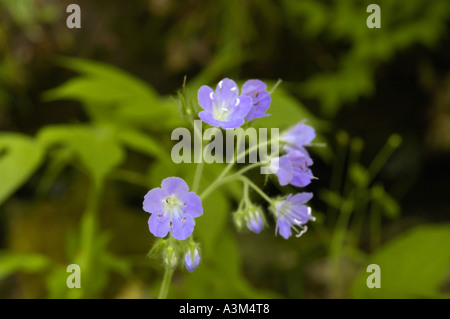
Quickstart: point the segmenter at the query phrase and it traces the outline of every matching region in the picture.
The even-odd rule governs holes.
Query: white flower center
[[[213,115],[216,120],[221,121],[227,121],[230,116],[230,113],[227,105],[223,102],[219,103],[221,104],[214,104],[213,107]]]
[[[167,197],[163,200],[164,208],[164,214],[168,214],[171,220],[175,217],[176,218],[181,216],[182,208],[184,204],[181,201],[176,195],[172,194]]]

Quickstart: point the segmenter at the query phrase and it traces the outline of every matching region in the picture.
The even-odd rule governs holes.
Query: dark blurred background
[[[163,0],[107,1],[75,1],[81,7],[82,29],[68,29],[66,7],[74,1],[38,0],[0,0],[0,131],[36,136],[42,128],[55,124],[81,124],[93,122],[81,99],[44,99],[43,94],[79,75],[57,61],[63,56],[88,59],[117,67],[145,82],[161,96],[175,95],[182,85],[184,77],[196,83],[212,85],[224,77],[242,80],[257,78],[273,83],[281,78],[280,90],[292,100],[297,108],[321,124],[317,129],[326,149],[315,153],[314,174],[320,178],[307,187],[316,194],[312,204],[319,216],[317,224],[304,237],[287,241],[273,234],[273,222],[260,236],[235,232],[230,217],[225,223],[237,243],[237,268],[247,283],[212,283],[214,276],[222,276],[227,273],[200,274],[196,279],[185,279],[191,275],[180,271],[174,279],[171,297],[276,297],[285,298],[380,297],[359,292],[354,286],[367,263],[387,243],[410,230],[425,225],[448,225],[450,209],[450,4],[448,0],[377,1],[249,0],[185,1]],[[38,191],[49,164],[43,164],[0,205],[0,249],[4,254],[0,262],[0,296],[4,298],[68,297],[53,290],[49,272],[58,272],[52,264],[69,265],[67,234],[77,232],[88,194],[87,179],[75,166],[64,166],[43,193]],[[147,215],[140,209],[146,190],[159,185],[151,176],[146,179],[149,188],[119,180],[106,182],[100,203],[99,228],[112,234],[107,249],[127,262],[127,267],[113,267],[94,293],[82,297],[125,298],[154,298],[163,272],[160,262],[145,256],[154,241],[146,226]],[[331,248],[339,220],[339,209],[332,207],[333,194],[350,195],[344,181],[349,178],[354,186],[383,148],[388,150],[378,174],[364,188],[371,194],[380,194],[369,187],[382,185],[383,201],[391,204],[379,218],[378,240],[372,240],[377,228],[369,217],[353,228],[353,217],[348,225],[344,247],[349,247],[350,254],[339,254],[341,284],[332,285]],[[441,297],[449,294],[449,262],[446,258],[442,267],[447,279],[439,282],[430,295],[416,295],[400,284],[386,297]],[[153,159],[128,149],[121,168],[145,173]],[[366,25],[367,5],[375,2],[381,7],[381,29],[369,29]],[[360,145],[358,168],[352,169],[351,149]],[[52,262],[26,259],[29,253],[45,256]],[[165,136],[166,146],[170,130],[153,133],[157,137]],[[270,183],[268,194],[284,192]],[[29,262],[44,263],[43,267],[23,266]],[[228,205],[231,213],[236,204],[231,198]],[[449,238],[448,226],[439,238]],[[10,252],[19,259],[7,259]],[[362,212],[372,212],[369,204]],[[5,177],[0,175],[0,189]],[[395,146],[388,148],[393,137]]]

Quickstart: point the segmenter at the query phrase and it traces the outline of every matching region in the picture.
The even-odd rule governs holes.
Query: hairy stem
[[[166,299],[168,294],[169,289],[173,273],[173,269],[169,267],[167,267],[165,271],[165,272],[159,294],[158,299]]]

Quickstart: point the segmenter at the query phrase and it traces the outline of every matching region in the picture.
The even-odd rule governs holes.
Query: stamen
[[[235,106],[238,106],[240,102],[240,100],[241,99],[237,98]]]
[[[170,228],[172,228],[173,224],[171,220],[170,223]]]
[[[156,213],[158,217],[162,217],[162,213]]]
[[[296,236],[298,238],[302,236],[307,230],[308,229],[306,225],[300,228],[302,228],[302,232],[301,230]]]
[[[186,201],[185,202],[184,200],[183,205],[186,205]]]
[[[186,218],[185,216],[181,221],[183,224],[185,222]]]

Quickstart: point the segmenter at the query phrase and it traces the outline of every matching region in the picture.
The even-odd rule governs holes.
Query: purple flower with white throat
[[[271,161],[270,170],[275,173],[278,178],[280,185],[283,186],[290,184],[290,185],[298,187],[304,187],[311,183],[311,181],[314,177],[310,169],[309,168],[313,163],[312,159],[304,153],[298,150],[293,150],[288,153],[284,155],[279,158],[275,158]]]
[[[163,180],[160,187],[150,190],[145,196],[143,204],[143,210],[151,214],[148,223],[150,231],[155,237],[164,237],[170,232],[175,239],[182,240],[187,238],[192,234],[195,224],[194,218],[201,216],[203,213],[203,209],[201,201],[198,195],[193,192],[189,192],[189,188],[185,181],[178,177],[170,177]]]
[[[272,208],[272,211],[276,219],[276,234],[279,232],[281,236],[287,239],[292,235],[292,229],[294,229],[297,233],[296,237],[299,237],[308,230],[305,224],[310,220],[314,221],[315,219],[311,214],[311,209],[304,204],[313,197],[313,193],[299,193],[295,195],[289,194],[286,199],[276,200]]]
[[[224,129],[232,129],[240,127],[245,122],[245,118],[249,112],[252,106],[252,98],[248,96],[244,95],[239,96],[239,88],[233,80],[226,78],[218,83],[215,91],[208,86],[202,86],[198,92],[198,99],[199,105],[205,110],[198,113],[201,120],[215,127],[221,127]]]
[[[200,256],[197,248],[195,248],[192,256],[192,249],[189,249],[187,253],[185,255],[185,265],[186,269],[190,272],[193,272],[198,266],[200,262]]]
[[[284,142],[289,143],[282,148],[287,153],[293,150],[297,150],[301,151],[309,157],[309,153],[306,151],[305,146],[311,145],[312,141],[315,139],[316,135],[314,128],[306,124],[302,121],[289,129],[284,133],[280,136],[280,140]]]
[[[245,82],[242,88],[242,94],[248,96],[252,97],[252,106],[250,110],[246,116],[246,120],[249,121],[259,118],[268,116],[271,114],[265,114],[270,105],[271,101],[271,97],[270,93],[266,90],[267,86],[265,83],[259,80],[252,79]]]

